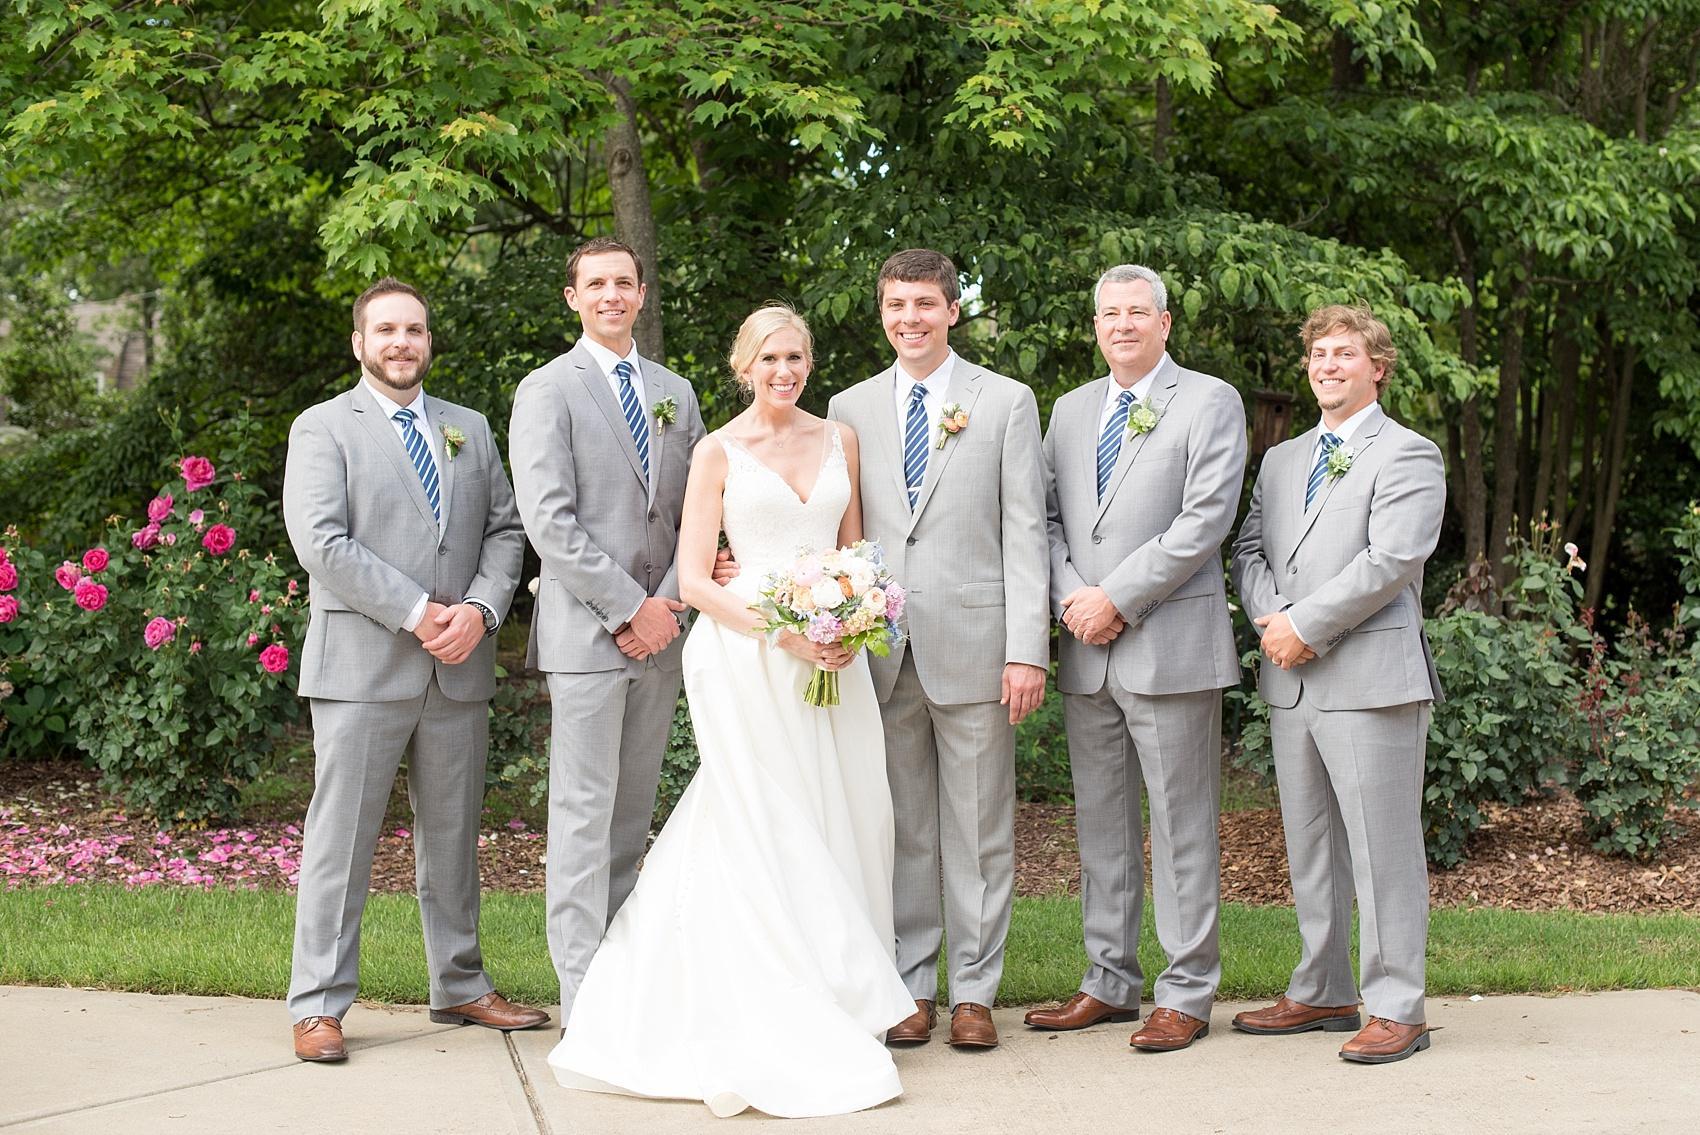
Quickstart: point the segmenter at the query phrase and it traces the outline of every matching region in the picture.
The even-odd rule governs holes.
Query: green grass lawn
[[[281,998],[288,984],[294,896],[275,892],[197,891],[80,886],[0,890],[0,984],[32,984]],[[1428,991],[1433,995],[1700,986],[1700,918],[1682,915],[1636,916],[1448,909],[1433,912],[1429,948]],[[1000,1002],[1018,1004],[1065,998],[1074,991],[1084,967],[1078,901],[1062,897],[1017,900]],[[558,994],[545,943],[541,895],[486,894],[481,920],[486,963],[502,992],[523,1002],[551,1004]],[[1290,908],[1228,905],[1222,911],[1224,999],[1262,999],[1281,993],[1298,954],[1296,923]],[[426,999],[426,976],[417,908],[410,896],[382,894],[371,896],[363,932],[362,996],[383,1002],[420,1003]],[[1148,909],[1141,956],[1148,976],[1162,968]]]

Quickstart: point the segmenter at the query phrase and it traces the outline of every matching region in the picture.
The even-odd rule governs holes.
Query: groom
[[[692,386],[658,362],[640,357],[631,332],[646,298],[642,263],[633,249],[613,239],[597,238],[580,245],[568,258],[564,298],[581,320],[583,335],[573,349],[526,376],[516,392],[511,421],[511,462],[521,518],[543,565],[527,663],[546,671],[552,706],[546,893],[547,939],[560,986],[563,1027],[594,951],[633,886],[649,830],[663,757],[681,681],[680,638],[684,606],[679,600],[674,560],[689,459],[705,432]]]
[[[941,933],[949,940],[950,1043],[957,1048],[990,1048],[999,1042],[989,1011],[999,986],[1013,894],[1014,726],[1042,702],[1049,655],[1045,511],[1037,404],[1029,387],[956,357],[947,338],[960,313],[958,275],[950,259],[935,251],[913,248],[890,256],[879,273],[876,297],[886,336],[897,356],[894,366],[832,398],[827,415],[854,427],[865,449],[859,478],[865,532],[882,543],[893,576],[908,590],[908,643],[869,661],[881,706],[896,827],[894,905],[898,968],[916,1003],[916,1013],[887,1033],[888,1043],[925,1043],[933,1029]]]
[[[309,700],[314,734],[315,786],[305,825],[289,1000],[297,1058],[320,1063],[346,1059],[340,1022],[357,994],[360,928],[374,850],[398,765],[407,756],[419,900],[429,969],[432,1020],[509,1030],[543,1024],[548,1014],[509,1003],[494,991],[479,950],[478,822],[483,796],[490,696],[494,693],[495,638],[520,574],[524,542],[505,473],[487,421],[476,412],[424,394],[422,383],[432,359],[427,307],[419,292],[398,280],[384,278],[354,303],[352,345],[362,376],[352,389],[303,412],[291,426],[283,490],[283,514],[293,549],[309,575],[310,617],[298,693]]]

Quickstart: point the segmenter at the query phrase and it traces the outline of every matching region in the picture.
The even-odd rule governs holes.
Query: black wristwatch
[[[483,603],[476,600],[467,600],[468,604],[474,607],[481,613],[485,636],[493,635],[498,629],[499,621],[494,611]]]

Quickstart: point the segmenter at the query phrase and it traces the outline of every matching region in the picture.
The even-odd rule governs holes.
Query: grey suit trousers
[[[1112,1006],[1139,1008],[1144,977],[1137,954],[1144,900],[1141,781],[1150,803],[1152,886],[1157,937],[1170,963],[1154,983],[1154,1003],[1207,1021],[1220,978],[1218,813],[1220,789],[1221,693],[1214,690],[1165,695],[1138,695],[1121,688],[1112,667],[1105,687],[1096,693],[1064,695],[1082,875],[1083,925],[1089,965],[1080,990]]]
[[[936,1000],[941,937],[948,939],[950,1003],[993,1004],[1000,983],[1014,887],[1014,729],[1008,723],[1008,708],[997,702],[937,705],[925,696],[910,652],[905,654],[891,695],[881,708],[895,823],[894,913],[898,969],[913,998]],[[942,921],[940,898],[941,868],[943,884]]]
[[[1359,909],[1361,990],[1367,1013],[1401,1023],[1423,1022],[1428,895],[1421,803],[1430,702],[1419,702],[1372,709],[1320,710],[1303,693],[1293,709],[1271,708],[1271,728],[1289,862],[1303,951],[1286,994],[1290,999],[1318,1007],[1356,1004],[1349,957],[1352,903],[1355,891]]]
[[[646,847],[664,753],[682,676],[650,664],[628,669],[547,675],[553,711],[550,756],[550,795],[546,877],[547,941],[561,987],[561,1022],[566,1026],[583,977],[609,924],[636,884],[638,863]]]
[[[293,968],[288,1004],[293,1020],[322,1015],[342,1019],[354,1001],[358,984],[360,924],[369,889],[371,863],[391,790],[403,754],[407,755],[417,891],[423,926],[432,1007],[441,1008],[473,1002],[494,987],[483,968],[478,936],[480,897],[477,840],[484,787],[488,729],[488,702],[450,700],[432,677],[422,695],[407,700],[371,702],[309,699],[314,731],[316,785],[305,823],[298,889]]]

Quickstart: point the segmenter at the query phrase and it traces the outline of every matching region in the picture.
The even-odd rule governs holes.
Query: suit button
[[[911,546],[915,545],[917,541],[916,537],[912,536],[908,536],[906,539],[906,545]]]
[[[1093,534],[1092,538],[1093,544],[1102,544],[1104,537],[1100,534]]]
[[[645,563],[643,567],[644,573],[652,573],[654,569],[654,565],[651,563]]]
[[[1296,575],[1298,570],[1296,565],[1289,567],[1289,575]]]
[[[438,549],[439,556],[446,555],[448,551],[446,545],[440,545]]]
[[[658,511],[652,509],[648,514],[648,520],[652,523],[656,522],[659,518]]]

